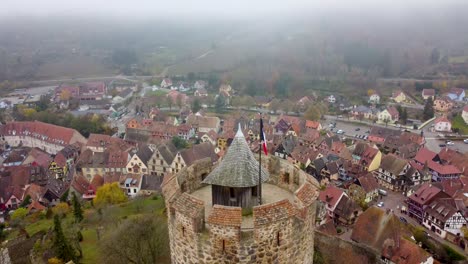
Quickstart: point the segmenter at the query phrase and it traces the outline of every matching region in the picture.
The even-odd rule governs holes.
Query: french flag
[[[263,148],[263,150],[266,156],[267,155],[268,155],[267,147],[266,138],[263,128],[263,120],[264,119],[260,118],[260,134],[261,144]]]

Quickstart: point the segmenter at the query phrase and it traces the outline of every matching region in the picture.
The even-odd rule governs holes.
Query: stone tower
[[[313,263],[315,214],[316,200],[318,196],[318,184],[314,178],[288,163],[275,157],[264,157],[261,164],[266,164],[261,173],[262,191],[262,205],[257,205],[258,164],[249,148],[242,132],[238,131],[223,160],[214,167],[209,159],[199,161],[175,174],[165,176],[162,187],[167,209],[172,263],[308,263]]]

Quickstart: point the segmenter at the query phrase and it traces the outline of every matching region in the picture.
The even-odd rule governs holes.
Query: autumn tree
[[[182,109],[183,100],[183,96],[182,94],[178,94],[176,98],[176,103],[180,110],[181,107]]]
[[[321,115],[321,113],[320,108],[315,105],[310,105],[312,106],[309,106],[304,114],[304,118],[307,120],[311,120],[316,121],[320,119]]]
[[[131,263],[157,263],[161,261],[160,258],[169,254],[169,240],[166,222],[160,217],[146,216],[128,219],[102,239],[100,244],[101,258],[100,263],[118,264]]]
[[[269,104],[269,110],[270,110],[276,113],[280,108],[281,106],[281,102],[277,99],[276,98],[272,100]]]
[[[69,101],[71,98],[71,91],[67,89],[63,89],[60,93],[60,100],[63,101]]]
[[[62,202],[53,207],[53,211],[55,215],[59,215],[59,216],[63,217],[70,211],[70,207],[69,206],[66,202]]]
[[[96,195],[96,196],[93,201],[95,205],[100,206],[110,204],[117,204],[122,203],[127,201],[127,197],[124,192],[120,189],[119,185],[116,181],[112,183],[107,183],[102,186],[98,188]]]

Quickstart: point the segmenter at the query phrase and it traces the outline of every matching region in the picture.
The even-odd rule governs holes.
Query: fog
[[[427,10],[440,11],[440,9],[463,6],[467,5],[466,0],[377,0],[330,0],[326,1],[320,0],[253,0],[173,0],[169,1],[153,0],[107,0],[103,1],[89,0],[73,1],[53,0],[14,0],[2,5],[0,12],[1,17],[34,16],[46,17],[50,16],[83,15],[113,16],[133,18],[149,17],[154,18],[169,18],[177,15],[182,20],[188,17],[201,18],[211,17],[228,18],[273,16],[283,16],[298,12],[303,13],[316,14],[320,12],[333,12],[348,11],[363,12],[384,11],[391,14],[410,12],[420,10]]]

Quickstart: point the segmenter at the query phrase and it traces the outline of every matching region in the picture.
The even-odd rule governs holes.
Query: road
[[[337,126],[332,130],[335,132],[339,130],[343,130],[346,137],[353,137],[356,135],[369,135],[365,132],[369,130],[371,126],[376,126],[385,127],[385,125],[379,124],[374,124],[369,122],[361,123],[356,120],[348,120],[344,118],[338,118],[334,116],[324,116],[328,120],[321,124],[326,129],[328,129],[328,124],[332,122],[336,122]],[[445,144],[444,140],[437,136],[440,133],[431,131],[431,123],[422,129],[426,140],[425,146],[430,150],[437,153],[442,149],[439,145],[441,144]],[[468,144],[466,144],[461,140],[456,141],[452,141],[456,144],[452,146],[448,146],[448,148],[456,150],[462,153],[468,152]],[[397,130],[402,130],[401,128],[397,128],[392,126],[388,126],[387,128]],[[413,133],[420,133],[420,130],[412,130]],[[358,127],[361,131],[355,131]]]

